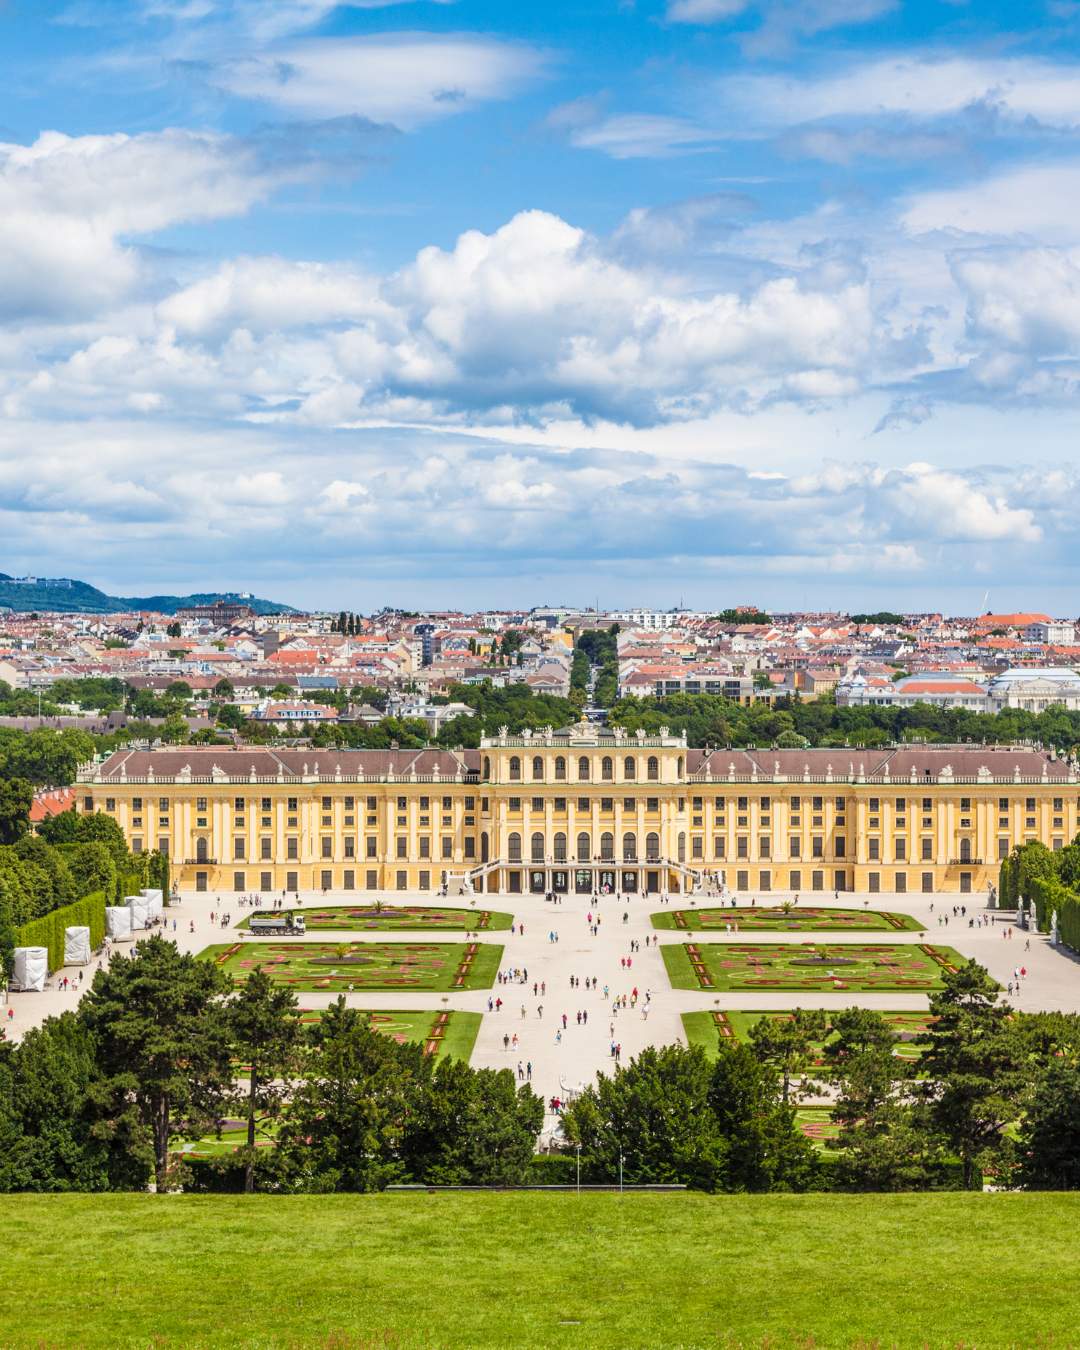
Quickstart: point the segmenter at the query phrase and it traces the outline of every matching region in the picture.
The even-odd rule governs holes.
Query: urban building
[[[655,737],[582,723],[561,729],[487,738],[477,750],[366,751],[188,746],[165,750],[122,749],[80,771],[77,786],[78,810],[106,812],[120,824],[132,848],[167,850],[180,888],[245,892],[432,890],[440,886],[491,893],[695,891],[713,874],[739,892],[906,891],[963,893],[983,890],[997,878],[999,861],[1016,845],[1035,839],[1060,850],[1080,829],[1080,774],[1076,763],[1030,747],[900,746],[882,749],[741,750],[693,748],[663,728]]]

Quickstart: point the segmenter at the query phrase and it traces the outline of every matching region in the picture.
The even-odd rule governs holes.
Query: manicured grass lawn
[[[773,1010],[758,1012],[731,1010],[718,1010],[714,1012],[694,1012],[681,1015],[688,1043],[699,1044],[710,1057],[716,1055],[719,1037],[731,1037],[747,1043],[751,1027],[763,1019],[790,1019],[791,1010]],[[932,1021],[928,1013],[890,1012],[882,1013],[898,1037],[909,1037],[922,1034]],[[898,1039],[894,1051],[897,1058],[909,1061],[919,1059],[923,1049],[906,1039]],[[805,1067],[817,1067],[824,1063],[823,1048],[832,1035],[827,1035],[824,1041],[815,1043],[813,1057]]]
[[[272,940],[212,945],[199,954],[218,963],[240,984],[251,970],[261,969],[277,982],[301,991],[402,990],[429,991],[485,989],[492,987],[502,956],[502,945],[453,943],[356,943],[276,942]]]
[[[796,1111],[796,1125],[806,1137],[810,1139],[821,1152],[826,1152],[827,1141],[839,1137],[840,1127],[833,1122],[831,1110],[827,1107],[798,1107]]]
[[[370,905],[321,906],[301,907],[293,912],[304,916],[307,930],[370,930],[374,931],[413,930],[495,931],[509,929],[513,920],[512,913],[477,909],[436,906],[400,906],[384,905],[379,911]],[[242,929],[250,928],[250,914],[236,926]]]
[[[1080,1197],[996,1194],[749,1196],[446,1193],[351,1197],[13,1196],[0,1198],[6,1253],[0,1312],[4,1347],[327,1347],[374,1350],[616,1347],[625,1350],[659,1347],[880,1348],[1077,1346],[1075,1270],[1080,1259]],[[1018,1246],[1024,1253],[1023,1290],[1002,1274],[1016,1264]]]
[[[786,912],[780,906],[662,910],[651,916],[654,929],[725,932],[731,924],[738,923],[738,931],[875,932],[924,931],[924,925],[911,915],[883,911],[804,906],[800,905]]]
[[[704,988],[720,990],[837,992],[868,991],[918,992],[941,988],[943,970],[965,964],[965,958],[951,948],[927,944],[828,945],[824,943],[762,944],[686,942],[669,944],[661,947],[666,969],[674,988]]]

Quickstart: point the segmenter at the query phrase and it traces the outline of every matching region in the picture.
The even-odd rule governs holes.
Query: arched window
[[[198,838],[196,842],[196,860],[199,862],[206,862],[208,857],[207,839],[203,838]]]
[[[624,778],[628,780],[636,779],[636,760],[631,756],[626,756],[624,760]]]
[[[960,841],[960,861],[966,863],[971,861],[971,841],[965,838]]]
[[[658,833],[654,832],[649,832],[646,837],[646,856],[649,861],[658,861],[660,857],[660,838]]]
[[[545,841],[543,833],[539,832],[534,832],[531,837],[531,860],[534,862],[543,862],[545,858]]]
[[[509,777],[511,781],[520,781],[522,774],[520,757],[515,755],[510,757],[509,764]]]
[[[555,833],[554,838],[554,861],[564,863],[567,861],[567,837],[565,833],[560,831]]]
[[[677,856],[679,863],[686,862],[686,833],[680,832],[678,836],[678,852]]]
[[[567,766],[565,756],[558,755],[555,760],[555,780],[565,780],[567,776]]]
[[[602,779],[605,781],[610,781],[614,779],[613,762],[611,756],[604,756],[602,760]]]
[[[490,780],[491,772],[491,764],[489,756],[484,756],[483,763],[483,776],[485,780]]]
[[[580,756],[578,760],[578,780],[585,781],[590,778],[590,767],[588,757],[584,756]]]
[[[511,862],[521,862],[521,838],[520,834],[516,832],[511,832],[508,837],[508,857]]]
[[[623,859],[626,861],[636,861],[637,855],[636,836],[632,833],[628,832],[623,835]]]
[[[489,837],[486,831],[481,834],[481,863],[487,863],[489,860]]]
[[[681,780],[683,776],[684,761],[683,756],[679,755],[677,761],[677,778]]]
[[[601,858],[606,861],[614,859],[614,835],[608,831],[601,834]]]
[[[538,755],[533,757],[532,764],[532,778],[537,781],[542,780],[544,776],[543,763],[543,758]]]
[[[590,836],[586,833],[580,833],[577,838],[577,857],[578,861],[589,861],[591,856],[590,847]]]
[[[647,776],[650,781],[656,781],[659,777],[659,762],[657,756],[649,756],[647,763]]]

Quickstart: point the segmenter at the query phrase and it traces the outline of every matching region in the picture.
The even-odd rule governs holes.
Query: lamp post
[[[624,1156],[621,1150],[619,1156],[619,1192],[621,1197],[624,1193],[623,1180],[623,1172]]]
[[[577,1195],[580,1196],[580,1166],[581,1144],[579,1143],[575,1145],[576,1153],[576,1183]]]

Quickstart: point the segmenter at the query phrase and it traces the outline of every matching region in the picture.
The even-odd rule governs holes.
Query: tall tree
[[[1016,1120],[1025,1081],[1022,1040],[1011,1023],[1009,1006],[999,1002],[999,988],[983,967],[970,960],[956,971],[943,974],[943,989],[930,995],[930,1010],[935,1020],[920,1042],[926,1047],[921,1066],[927,1077],[921,1088],[931,1122],[960,1158],[965,1189],[979,1188],[984,1167],[1007,1168],[1013,1151],[1005,1129]]]
[[[279,1148],[284,1169],[296,1190],[322,1192],[379,1190],[402,1177],[401,1144],[406,1119],[424,1071],[419,1047],[401,1046],[371,1030],[365,1015],[338,998],[310,1031],[303,1078],[297,1085],[281,1128]]]
[[[108,1085],[108,1112],[116,1119],[134,1105],[152,1153],[156,1185],[160,1191],[169,1187],[169,1148],[175,1137],[199,1137],[222,1117],[234,1088],[224,996],[233,988],[227,975],[211,962],[180,953],[176,945],[156,935],[136,945],[131,957],[115,956],[107,970],[97,972],[92,988],[80,1004],[79,1017],[96,1038],[98,1059]]]
[[[895,1056],[896,1036],[882,1015],[875,1011],[851,1007],[832,1018],[833,1036],[825,1048],[826,1072],[837,1090],[831,1118],[840,1127],[838,1137],[829,1144],[838,1151],[833,1171],[839,1185],[848,1189],[873,1192],[923,1189],[941,1172],[940,1148],[934,1133],[920,1126],[910,1063]]]
[[[290,990],[274,984],[263,971],[255,971],[228,1005],[228,1029],[236,1059],[247,1074],[247,1088],[239,1093],[247,1128],[246,1147],[243,1151],[246,1193],[255,1189],[257,1137],[267,1124],[278,1119],[290,1088],[289,1080],[297,1065],[301,1034],[296,997]]]
[[[708,1101],[713,1069],[700,1046],[649,1047],[611,1077],[603,1074],[563,1111],[563,1132],[571,1146],[580,1144],[582,1172],[590,1181],[609,1182],[620,1176],[620,1160],[624,1179],[636,1183],[681,1183],[708,1191],[716,1190],[723,1177],[725,1147]]]
[[[431,1184],[479,1184],[510,1185],[525,1181],[543,1122],[543,1103],[528,1085],[517,1086],[511,1070],[473,1069],[464,1060],[448,1059],[440,1061],[422,1084],[415,1107],[407,1121],[402,1147],[403,1162],[411,1179]]]
[[[29,828],[29,811],[33,798],[33,787],[25,778],[0,778],[0,845],[10,845],[15,843],[26,834]]]
[[[783,1101],[778,1071],[773,1064],[759,1058],[749,1046],[731,1040],[721,1042],[708,1093],[708,1104],[725,1147],[722,1190],[733,1192],[757,1192],[775,1190],[802,1191],[814,1188],[820,1178],[820,1164],[812,1143],[797,1128],[794,1108]]]
[[[1080,1190],[1080,1065],[1075,1058],[1052,1058],[1037,1072],[1019,1131],[1019,1163],[1017,1179],[1025,1188],[1036,1190]]]
[[[774,1065],[780,1075],[783,1104],[787,1105],[792,1095],[792,1084],[795,1077],[811,1070],[813,1066],[814,1046],[825,1039],[827,1032],[827,1019],[824,1012],[797,1008],[787,1017],[780,1018],[762,1017],[750,1030],[750,1045],[761,1062]]]

